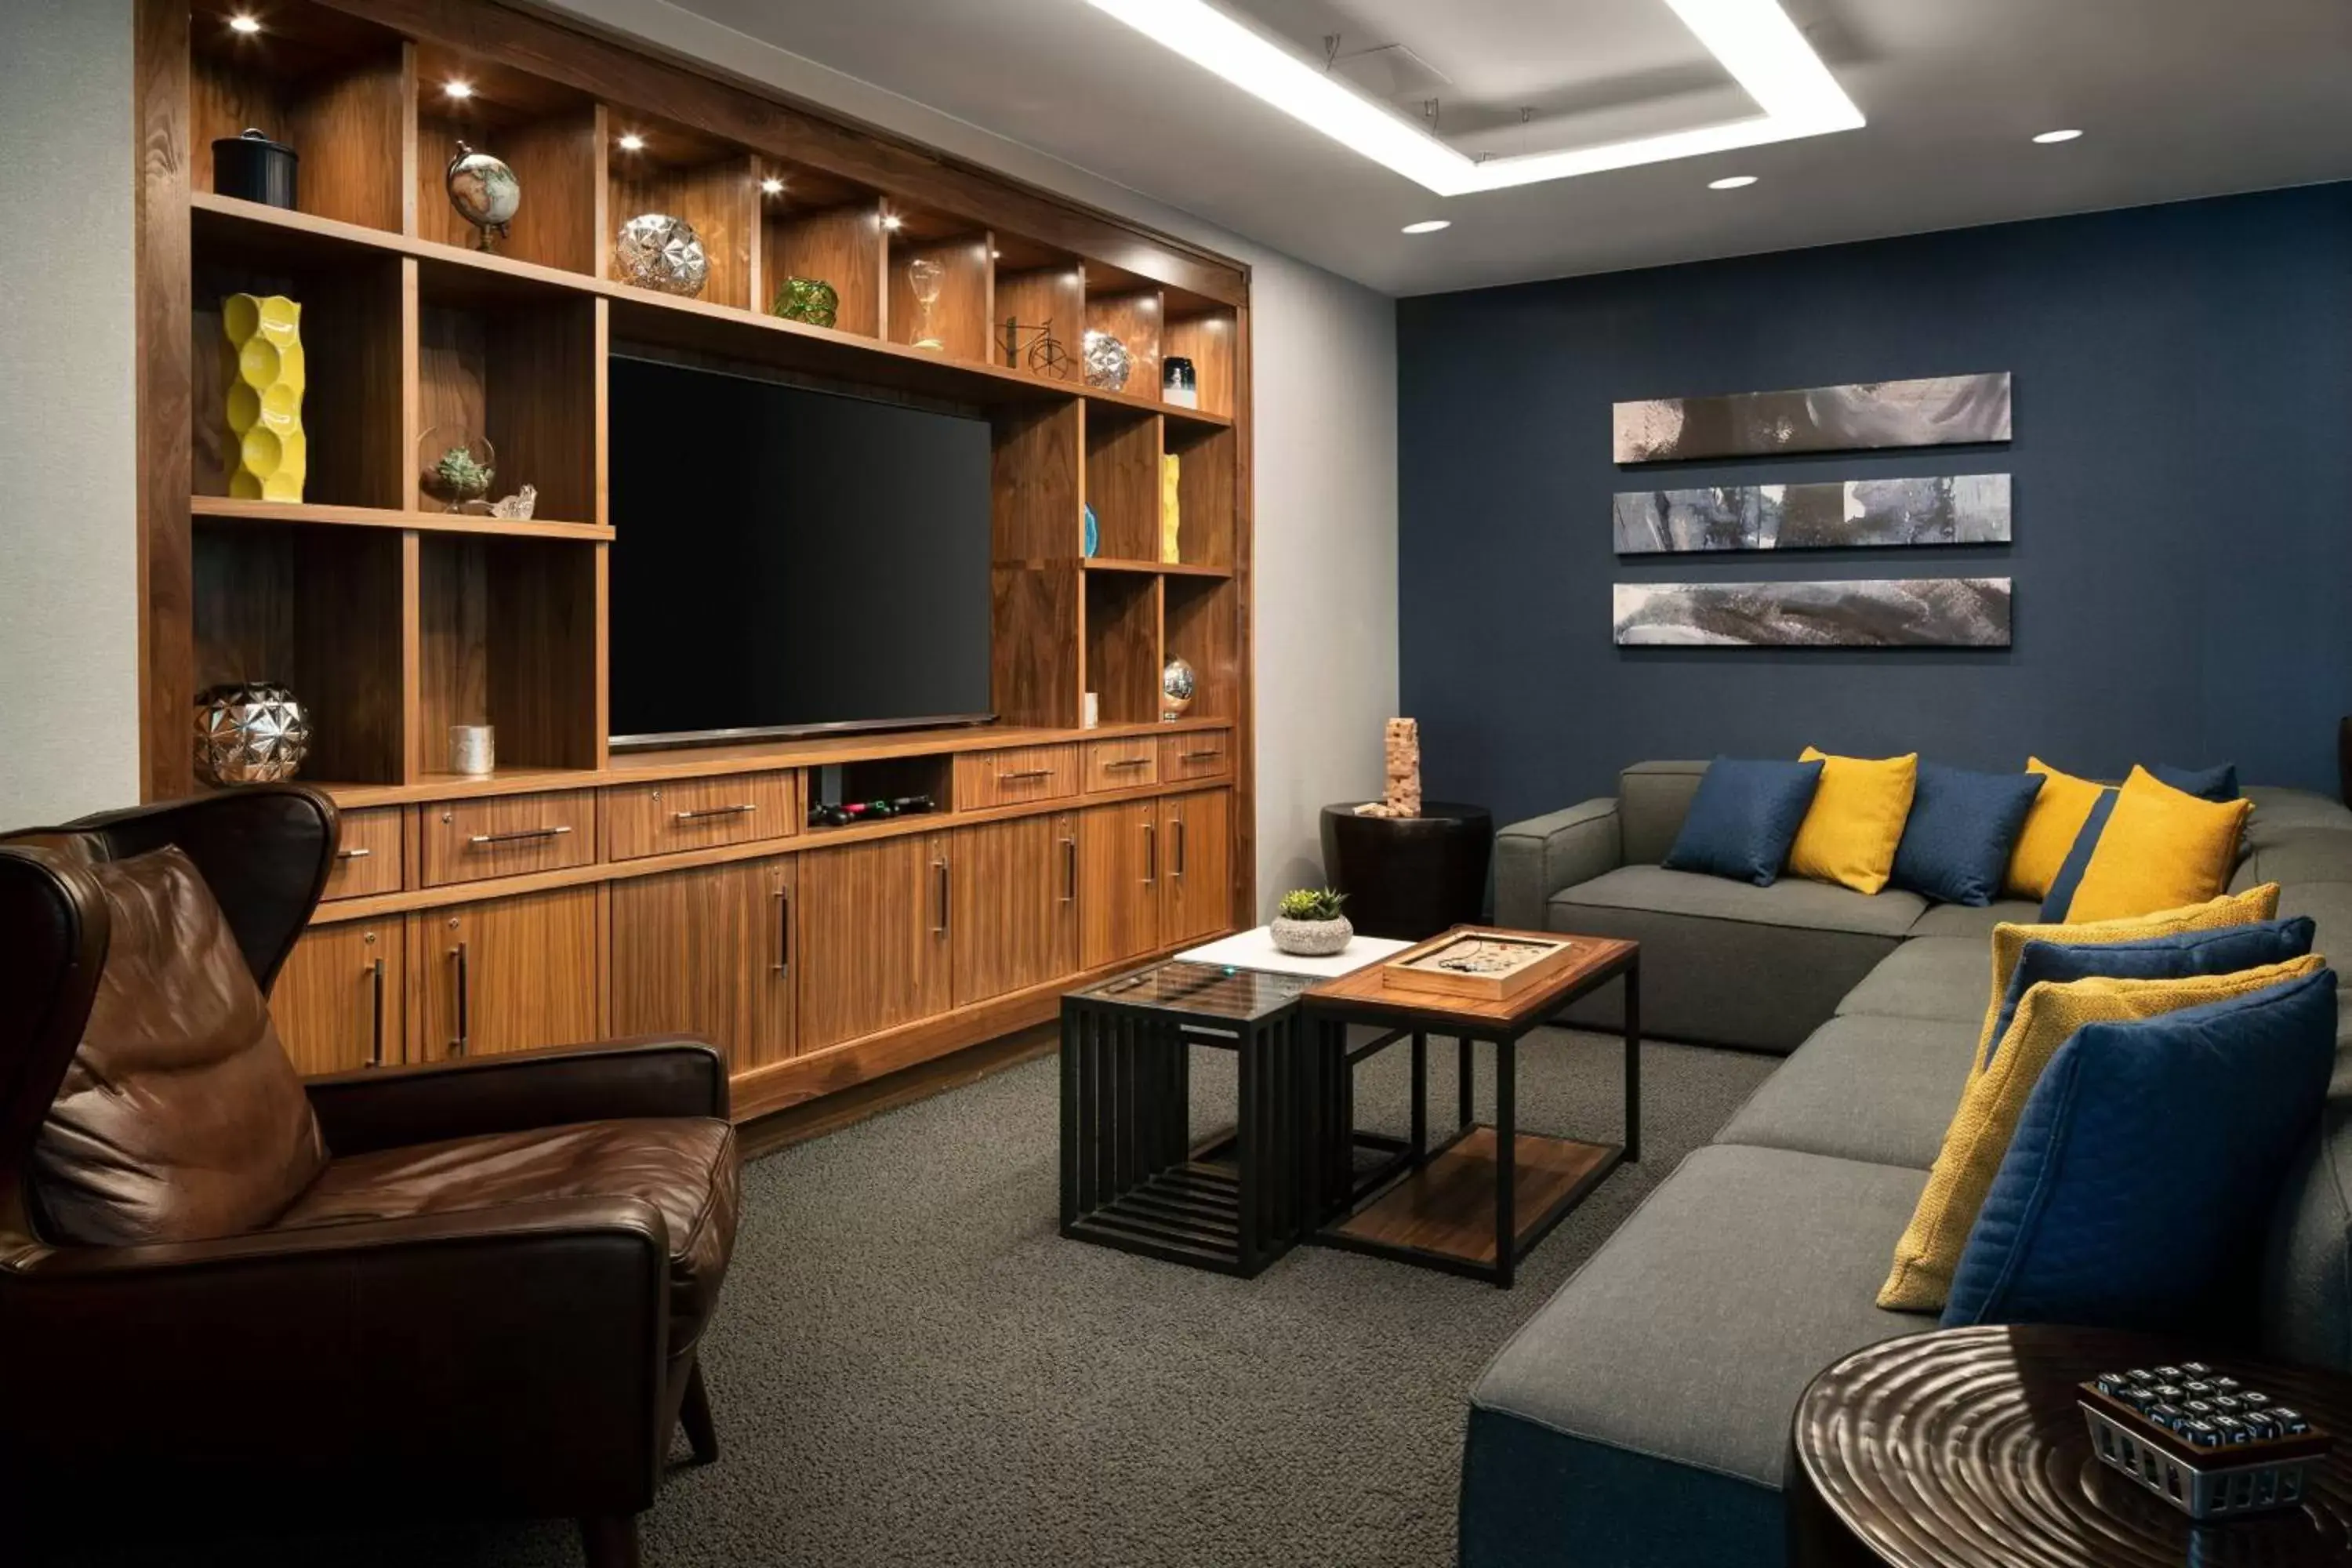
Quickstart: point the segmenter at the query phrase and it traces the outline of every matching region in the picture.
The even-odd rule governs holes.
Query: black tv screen
[[[610,700],[613,738],[621,743],[747,731],[785,731],[984,719],[990,707],[992,443],[986,421],[618,355],[610,362]]]

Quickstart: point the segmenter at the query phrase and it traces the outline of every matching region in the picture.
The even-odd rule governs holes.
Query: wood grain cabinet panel
[[[805,852],[798,858],[798,1054],[803,1055],[949,1010],[952,996],[952,878],[949,835],[936,833]]]
[[[317,927],[300,938],[278,976],[270,996],[270,1013],[288,1054],[303,1075],[318,1075],[395,1064],[404,1060],[406,975],[404,921],[398,918],[383,921],[357,921]]]
[[[1088,794],[1148,786],[1158,782],[1158,737],[1146,736],[1126,739],[1091,742],[1086,747],[1085,786]]]
[[[392,806],[339,813],[339,841],[322,899],[328,900],[399,891],[404,887],[403,851],[402,808]]]
[[[961,828],[951,835],[951,866],[954,1002],[958,1007],[1049,982],[1079,968],[1077,823],[1074,812]]]
[[[1160,842],[1161,804],[1150,800],[1088,808],[1079,814],[1081,965],[1088,970],[1134,957],[1160,945]]]
[[[1230,776],[1233,771],[1231,732],[1226,731],[1187,731],[1160,738],[1159,783],[1171,784]]]
[[[1165,862],[1160,882],[1161,898],[1160,942],[1171,945],[1222,933],[1230,927],[1233,903],[1230,842],[1230,793],[1223,789],[1167,796],[1159,803],[1160,850]]]
[[[597,855],[595,791],[580,790],[487,797],[428,805],[422,813],[422,886],[435,887],[489,878],[523,875],[594,863]]]
[[[782,771],[614,787],[605,790],[602,811],[607,858],[614,861],[786,837],[798,830],[797,773]]]
[[[610,891],[608,980],[613,1036],[693,1033],[719,1044],[734,1073],[785,1059],[792,1054],[793,1008],[790,976],[793,865],[782,859],[749,861],[614,882]]]
[[[955,810],[967,811],[1074,796],[1080,791],[1080,763],[1077,746],[1045,745],[961,754],[956,757],[954,783]]]
[[[424,911],[415,917],[408,943],[413,1010],[412,1059],[436,1060],[592,1041],[600,1037],[597,890],[582,887]]]

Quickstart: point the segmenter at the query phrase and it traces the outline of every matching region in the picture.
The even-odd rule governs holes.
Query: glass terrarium
[[[488,439],[457,425],[441,425],[427,430],[419,439],[417,447],[420,493],[453,514],[463,510],[468,503],[485,500],[496,479],[495,452]]]

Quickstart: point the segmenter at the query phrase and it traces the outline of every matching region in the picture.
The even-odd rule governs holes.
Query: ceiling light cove
[[[2067,142],[2079,139],[2085,133],[2078,129],[2060,129],[2034,135],[2032,139],[2035,143],[2047,145]]]
[[[1751,175],[1735,175],[1716,179],[1708,183],[1708,189],[1721,191],[1739,189],[1756,184],[1759,177]]]
[[[1865,121],[1775,0],[1664,0],[1763,111],[1759,117],[1583,148],[1475,159],[1360,94],[1343,80],[1203,0],[1088,0],[1095,7],[1347,147],[1444,196],[1458,195],[1703,155],[1860,128]]]
[[[1451,226],[1451,220],[1439,219],[1419,221],[1403,226],[1402,231],[1405,235],[1423,235],[1441,231]]]

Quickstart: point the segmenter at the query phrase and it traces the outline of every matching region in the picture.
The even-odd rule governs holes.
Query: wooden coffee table
[[[1633,942],[1567,933],[1500,933],[1575,944],[1573,960],[1517,994],[1496,1001],[1391,989],[1380,963],[1316,985],[1303,998],[1310,1045],[1321,1060],[1312,1078],[1321,1093],[1306,1136],[1325,1218],[1311,1238],[1318,1243],[1486,1279],[1507,1289],[1514,1283],[1516,1265],[1622,1161],[1640,1159],[1639,945]],[[1621,977],[1625,986],[1623,1035],[1624,1139],[1622,1145],[1520,1131],[1517,1125],[1516,1059],[1519,1040],[1581,997]],[[1368,1055],[1408,1036],[1412,1040],[1411,1134],[1395,1156],[1367,1175],[1355,1169],[1356,1152],[1371,1140],[1354,1126],[1352,1067]],[[1426,1052],[1431,1034],[1456,1037],[1458,1113],[1456,1133],[1435,1150],[1427,1147]],[[1496,1119],[1492,1126],[1471,1123],[1474,1042],[1493,1041],[1496,1062]],[[1351,1054],[1345,1033],[1350,1024],[1384,1030],[1382,1037]],[[1402,963],[1452,942],[1461,927],[1389,959]]]
[[[2017,1326],[1943,1331],[1894,1340],[1853,1353],[1820,1374],[1801,1397],[1793,1418],[1788,1484],[1789,1561],[1798,1568],[2183,1568],[2194,1564],[2281,1568],[2352,1562],[2352,1378],[2311,1369],[2282,1367],[2208,1345],[2071,1327]],[[2200,1525],[2099,1462],[2092,1450],[2074,1385],[2104,1371],[2172,1364],[2199,1360],[2296,1408],[2339,1440],[2295,1510]]]

